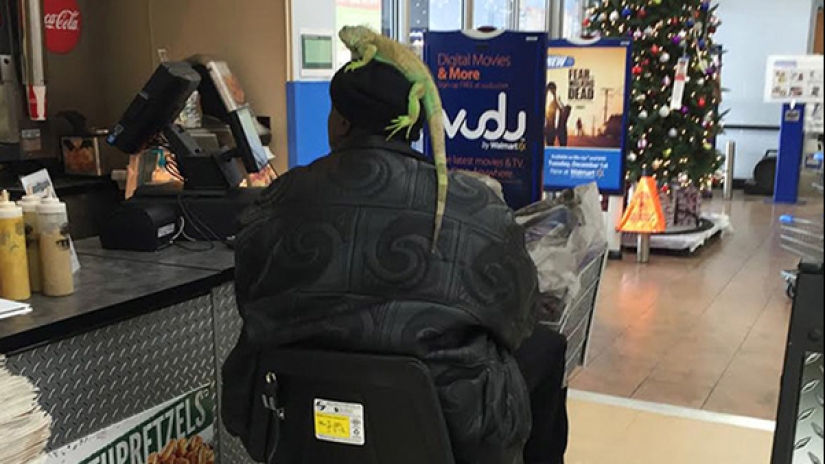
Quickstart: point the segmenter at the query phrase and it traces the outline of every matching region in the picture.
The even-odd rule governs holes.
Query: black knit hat
[[[408,96],[412,85],[399,70],[389,65],[373,59],[368,65],[349,72],[344,71],[345,67],[340,69],[333,78],[330,87],[330,94],[333,106],[339,113],[356,127],[375,135],[387,136],[390,132],[385,129],[395,118],[408,114]],[[422,104],[421,114],[411,133],[411,139],[416,140],[426,118]],[[406,139],[406,128],[396,134],[395,139]]]

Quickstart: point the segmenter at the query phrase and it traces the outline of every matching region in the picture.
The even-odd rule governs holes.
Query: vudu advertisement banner
[[[545,148],[544,185],[550,191],[596,182],[602,194],[619,194],[623,192],[625,172],[625,147],[627,134],[631,52],[629,40],[603,39],[584,45],[562,40],[550,42],[547,57],[547,73],[544,138]]]
[[[497,179],[502,185],[506,201],[515,210],[540,199],[543,152],[542,135],[543,117],[544,59],[547,44],[545,34],[513,32],[504,32],[494,36],[471,36],[462,32],[428,32],[425,37],[425,58],[435,78],[443,103],[448,163],[449,168],[479,172]],[[432,151],[427,140],[426,152],[432,155]]]

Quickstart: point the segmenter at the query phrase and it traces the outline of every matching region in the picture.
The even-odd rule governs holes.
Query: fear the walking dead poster
[[[567,41],[551,41],[548,48],[544,136],[545,153],[544,182],[546,188],[556,190],[596,182],[602,193],[612,194],[622,192],[624,176],[625,141],[627,132],[627,107],[629,92],[630,41],[605,39],[587,44],[577,44]]]

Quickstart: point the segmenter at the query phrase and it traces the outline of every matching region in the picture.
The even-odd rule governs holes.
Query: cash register
[[[134,98],[108,137],[107,142],[128,154],[140,153],[154,147],[164,147],[173,154],[182,183],[140,186],[101,226],[100,240],[103,248],[142,251],[154,251],[167,245],[176,237],[213,242],[231,240],[238,230],[238,215],[257,198],[262,188],[241,187],[245,173],[257,173],[269,164],[269,155],[263,144],[268,143],[269,133],[258,121],[225,63],[195,56],[187,61],[161,63],[143,88]],[[175,123],[190,97],[197,89],[200,96],[205,120],[209,117],[212,128],[186,129]]]

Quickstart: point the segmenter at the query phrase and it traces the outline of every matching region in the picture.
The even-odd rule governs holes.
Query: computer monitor
[[[144,87],[135,97],[107,139],[108,143],[128,154],[137,154],[150,145],[167,126],[172,124],[183,109],[189,96],[197,89],[201,82],[201,76],[186,62],[167,62],[160,64]]]
[[[255,115],[247,99],[244,90],[226,62],[202,55],[197,55],[186,59],[201,76],[201,83],[198,89],[201,99],[201,104],[204,114],[216,118],[229,126],[235,141],[237,156],[241,158],[247,172],[252,173],[258,172],[266,167],[270,161],[262,139],[271,137],[267,129],[257,123]]]

